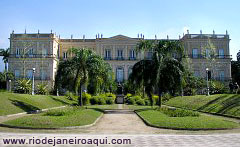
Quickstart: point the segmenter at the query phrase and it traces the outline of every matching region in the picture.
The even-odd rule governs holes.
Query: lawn
[[[136,110],[143,109],[147,109],[152,108],[151,106],[147,106],[135,105],[125,105],[126,110],[127,109]],[[158,108],[160,106],[155,106],[157,105],[153,106],[153,108]]]
[[[235,128],[239,128],[240,126],[238,123],[227,121],[216,117],[201,115],[197,117],[190,116],[178,117],[171,117],[161,111],[150,109],[146,110],[138,110],[137,113],[146,121],[153,126],[165,128],[180,129],[225,129],[230,128],[228,129]]]
[[[113,104],[111,105],[91,105],[85,106],[85,108],[89,108],[100,109],[104,110],[111,109],[118,109],[118,105],[117,104]]]
[[[21,127],[40,128],[59,128],[63,127],[80,126],[91,124],[102,114],[102,112],[94,109],[87,109],[76,107],[66,107],[66,108],[51,110],[39,114],[35,114],[30,116],[21,117],[14,120],[10,120],[5,122],[3,122],[3,124],[8,125]]]
[[[58,96],[44,95],[34,95],[34,96],[27,94],[20,94],[5,92],[1,91],[0,94],[0,116],[3,115],[13,114],[22,112],[26,112],[36,110],[54,107],[72,104],[77,102],[69,100],[64,96],[62,96],[56,97]]]
[[[240,117],[240,95],[238,94],[218,94],[214,95],[208,96],[203,95],[189,96],[185,96],[181,97],[181,96],[170,99],[169,101],[165,103],[167,105],[177,107],[190,109],[199,111],[206,112],[221,114],[232,116]]]

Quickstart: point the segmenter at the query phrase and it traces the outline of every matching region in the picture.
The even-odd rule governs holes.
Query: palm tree
[[[105,74],[107,74],[107,70],[109,70],[104,61],[101,57],[95,54],[92,50],[88,49],[80,49],[72,48],[68,50],[73,53],[74,53],[75,56],[65,61],[61,61],[58,67],[58,69],[56,79],[56,85],[58,89],[61,85],[64,89],[65,88],[69,89],[73,91],[78,95],[79,95],[78,102],[81,107],[83,103],[82,98],[82,91],[83,85],[86,85],[88,81],[95,82],[96,82],[97,86],[97,88],[101,87],[105,81],[104,77],[109,77]]]
[[[3,57],[3,59],[2,59],[4,62],[5,66],[5,70],[3,71],[7,72],[7,66],[9,54],[9,49],[8,47],[5,51],[4,48],[1,52],[1,54]]]
[[[153,47],[148,49],[153,51],[153,58],[149,60],[142,60],[135,64],[133,68],[133,71],[130,77],[130,81],[135,84],[139,86],[141,82],[146,87],[146,91],[152,103],[152,94],[154,91],[154,89],[157,89],[159,97],[159,105],[161,108],[162,102],[162,93],[164,92],[168,92],[177,88],[178,88],[177,85],[181,85],[181,79],[182,73],[184,70],[184,68],[181,62],[182,61],[183,51],[182,45],[177,41],[161,40],[156,43],[152,42],[153,44],[154,45],[149,45],[149,47]],[[144,68],[143,72],[140,72],[141,66],[140,67],[141,63]],[[143,77],[141,80],[141,76]]]
[[[142,52],[143,58],[140,60],[145,60],[145,51],[151,51],[152,47],[153,49],[154,42],[151,40],[146,40],[142,39],[137,45],[136,50],[138,52]],[[144,83],[144,80],[142,80],[138,79],[140,80],[142,84],[139,85],[142,85],[143,98],[145,95],[145,90],[146,86],[145,88],[146,83]],[[146,67],[144,63],[146,62],[139,62],[144,66],[141,66],[142,70],[142,73],[145,69],[145,67]],[[143,73],[142,75],[142,79],[143,79],[145,78]]]

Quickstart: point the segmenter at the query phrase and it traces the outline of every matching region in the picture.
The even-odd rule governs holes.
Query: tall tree
[[[154,45],[154,42],[151,40],[146,40],[142,39],[137,45],[136,50],[137,52],[141,53],[142,57],[141,56],[141,60],[145,60],[145,52],[151,51],[149,52],[151,52]],[[147,83],[143,83],[146,81],[144,80],[143,79],[147,78],[143,76],[146,76],[144,75],[146,74],[142,74],[142,78],[141,76],[142,80],[138,79],[142,82],[140,83],[139,83],[142,89],[142,94],[144,98],[145,96],[145,90]],[[141,69],[142,71],[140,72],[144,73],[142,72],[144,71],[146,66],[145,67],[145,62],[139,62],[142,64]]]
[[[7,66],[9,54],[9,49],[8,47],[5,51],[4,48],[1,52],[1,54],[3,57],[3,59],[2,59],[4,62],[5,66],[5,70],[3,71],[7,72]]]
[[[82,105],[82,90],[83,86],[87,84],[90,80],[92,82],[96,82],[95,86],[98,88],[105,84],[103,84],[106,77],[108,77],[108,73],[109,67],[106,63],[101,57],[97,55],[90,49],[80,49],[72,48],[68,50],[73,53],[74,53],[74,57],[60,63],[58,67],[58,70],[56,78],[56,84],[57,88],[61,87],[61,86],[73,91],[78,95],[79,95],[78,102],[81,107]]]
[[[157,42],[152,42],[152,44],[149,49],[149,50],[153,52],[153,59],[139,61],[139,63],[136,63],[133,68],[133,71],[130,77],[130,81],[134,82],[136,85],[140,85],[141,82],[146,87],[146,91],[151,101],[152,94],[154,91],[154,89],[157,89],[159,97],[159,105],[161,108],[162,102],[162,93],[165,92],[171,92],[175,90],[180,87],[175,86],[177,85],[181,85],[181,79],[182,73],[184,70],[184,68],[182,64],[183,50],[182,44],[178,41],[161,40]],[[143,68],[139,65],[141,65],[145,66],[144,71],[140,73],[140,68]],[[140,79],[142,75],[144,78]]]

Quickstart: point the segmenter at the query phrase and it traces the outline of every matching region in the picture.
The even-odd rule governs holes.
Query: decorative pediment
[[[135,42],[136,39],[125,36],[120,34],[121,35],[117,35],[109,38],[106,40],[112,40],[121,41],[134,40]]]

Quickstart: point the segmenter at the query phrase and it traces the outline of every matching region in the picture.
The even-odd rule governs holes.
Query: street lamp
[[[211,95],[209,93],[209,88],[208,77],[209,79],[208,74],[209,70],[210,69],[206,68],[206,74],[207,86],[207,96]]]
[[[11,80],[9,80],[9,90],[11,93]]]
[[[32,95],[34,95],[34,80],[35,68],[32,68],[33,71],[32,76]]]

